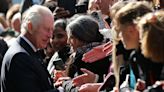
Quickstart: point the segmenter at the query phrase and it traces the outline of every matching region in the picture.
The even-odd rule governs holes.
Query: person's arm
[[[87,83],[93,83],[97,81],[98,81],[98,77],[96,77],[97,75],[86,69],[82,69],[80,70],[84,72],[84,74],[78,76],[71,80],[63,82],[63,85],[62,85],[64,89],[65,92],[78,92],[79,87],[84,84]]]
[[[88,52],[84,54],[82,60],[85,62],[87,62],[91,63],[97,61],[106,57],[112,53],[112,46],[113,46],[111,42],[110,42],[103,44],[93,48],[93,49]]]
[[[93,72],[90,71],[86,69],[82,68],[81,69],[81,70],[84,74],[78,76],[74,78],[73,77],[72,83],[73,81],[74,86],[80,86],[86,83],[94,83],[98,81],[98,75],[93,73]]]

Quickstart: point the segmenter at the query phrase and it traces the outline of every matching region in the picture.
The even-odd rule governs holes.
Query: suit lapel
[[[30,55],[34,55],[35,53],[31,46],[22,38],[20,36],[17,41],[18,41],[18,42],[21,46],[22,47],[26,50],[24,51],[27,51]]]
[[[40,79],[43,81],[44,79],[45,83],[44,84],[48,85],[46,80],[45,79],[47,76],[49,84],[50,85],[52,86],[52,80],[50,75],[44,65],[43,62],[42,58],[39,56],[39,53],[35,52],[34,51],[32,48],[23,38],[19,37],[17,40],[21,47],[23,47],[24,50],[25,48],[25,52],[26,50],[28,54],[33,57],[34,61],[35,62],[31,62],[33,63],[33,67],[36,67],[39,73],[38,74],[40,75]],[[35,61],[36,59],[36,63]]]

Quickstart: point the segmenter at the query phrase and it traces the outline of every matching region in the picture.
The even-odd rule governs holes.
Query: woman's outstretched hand
[[[104,58],[112,53],[112,46],[113,46],[111,42],[110,42],[103,44],[99,46],[95,47],[91,50],[88,52],[84,54],[82,59],[84,62],[88,62],[91,63]]]

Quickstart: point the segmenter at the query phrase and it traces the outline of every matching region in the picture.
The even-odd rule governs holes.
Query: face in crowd
[[[66,26],[66,21],[63,19],[64,20],[60,19],[56,21],[55,21],[54,25],[54,29],[53,36],[51,42],[51,44],[54,50],[56,51],[60,50],[65,46],[67,45],[67,34],[65,30]]]
[[[66,29],[67,31],[68,38],[67,42],[68,42],[74,51],[76,51],[78,48],[93,42],[101,42],[103,40],[103,36],[104,35],[100,34],[98,25],[97,23],[92,17],[88,16],[80,16],[73,21],[68,24]]]
[[[49,42],[49,40],[52,36],[53,30],[53,25],[52,16],[46,15],[45,15],[43,19],[44,23],[43,21],[40,26],[39,25],[38,29],[35,30],[33,35],[36,35],[34,36],[35,38],[35,43],[34,43],[37,48],[45,48]]]
[[[133,21],[137,19],[135,18],[141,17],[145,14],[151,12],[152,10],[152,9],[149,5],[149,3],[145,2],[141,2],[141,1],[139,2],[129,2],[129,4],[125,5],[123,8],[118,11],[114,19],[115,20],[115,24],[116,28],[115,28],[118,32],[120,34],[118,34],[120,38],[123,43],[124,47],[127,49],[131,49],[138,48],[139,42],[139,33],[137,28],[136,27],[136,23]]]

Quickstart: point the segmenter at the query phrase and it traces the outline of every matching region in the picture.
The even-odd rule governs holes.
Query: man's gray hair
[[[27,31],[28,31],[28,25],[27,24],[29,20],[32,24],[33,29],[36,29],[39,24],[45,21],[41,21],[43,20],[43,16],[46,15],[54,15],[52,13],[47,7],[39,5],[34,5],[31,7],[26,11],[25,12],[23,16],[23,19],[21,27],[21,32],[24,31],[22,32]]]

